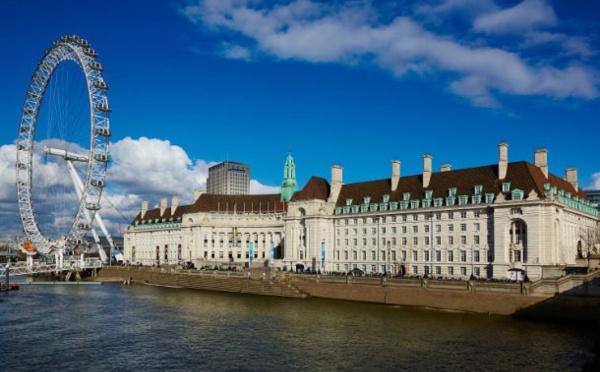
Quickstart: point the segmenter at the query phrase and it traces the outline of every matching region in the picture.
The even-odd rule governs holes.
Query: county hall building
[[[332,166],[330,180],[313,176],[300,191],[295,180],[295,165],[291,156],[286,159],[281,194],[261,195],[226,195],[195,192],[194,204],[179,207],[176,196],[169,207],[163,198],[159,207],[149,210],[146,202],[125,233],[125,260],[146,265],[174,264],[191,260],[197,267],[208,265],[236,265],[269,266],[287,270],[300,269],[325,272],[348,272],[356,268],[367,273],[384,273],[459,278],[477,277],[498,278],[513,277],[515,272],[526,273],[530,279],[560,276],[580,258],[598,247],[584,237],[599,228],[600,214],[578,185],[576,168],[569,168],[563,178],[549,173],[547,150],[535,150],[533,163],[525,161],[508,162],[508,144],[499,143],[499,163],[471,168],[454,170],[444,164],[439,171],[433,172],[431,155],[424,155],[422,174],[402,176],[400,161],[392,161],[391,178],[344,184],[342,167]]]

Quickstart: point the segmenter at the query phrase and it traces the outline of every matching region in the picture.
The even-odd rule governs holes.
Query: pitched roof
[[[316,199],[323,200],[327,200],[330,193],[330,186],[328,182],[323,178],[312,176],[302,190],[295,192],[292,197],[291,201],[307,200]]]
[[[171,208],[167,207],[161,216],[160,208],[155,208],[147,211],[144,216],[143,220],[149,221],[160,220],[164,219],[168,221],[171,217],[175,220],[187,213],[210,212],[234,212],[234,210],[240,213],[268,213],[278,211],[283,211],[287,209],[287,204],[281,203],[279,194],[239,195],[205,194],[198,198],[195,203],[190,205],[178,206],[172,216],[171,212]],[[141,212],[133,219],[132,224],[142,221]]]
[[[511,190],[518,189],[523,190],[525,199],[533,189],[540,198],[544,198],[544,184],[547,183],[581,198],[587,199],[581,187],[577,190],[568,182],[552,174],[546,179],[541,170],[536,166],[525,161],[508,163],[506,178],[502,180],[498,180],[498,164],[449,171],[432,173],[428,188],[423,188],[423,179],[421,174],[401,177],[396,190],[391,192],[391,179],[385,179],[347,184],[343,184],[336,206],[345,206],[347,199],[353,199],[352,204],[361,204],[364,196],[370,196],[370,203],[379,203],[383,201],[383,195],[389,195],[390,202],[403,200],[403,193],[410,193],[410,199],[425,199],[425,190],[432,190],[432,198],[447,197],[449,188],[456,188],[456,195],[474,195],[474,185],[482,185],[482,194],[489,193],[499,194],[502,190],[502,183],[509,182]]]

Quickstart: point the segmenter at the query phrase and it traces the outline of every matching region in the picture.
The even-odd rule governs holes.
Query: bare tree
[[[596,224],[596,227],[580,227],[580,240],[583,244],[582,249],[585,253],[585,257],[587,258],[587,263],[588,269],[590,264],[590,256],[594,254],[598,254],[600,250],[600,224]],[[578,252],[579,254],[584,252]],[[579,245],[578,248],[579,251]]]

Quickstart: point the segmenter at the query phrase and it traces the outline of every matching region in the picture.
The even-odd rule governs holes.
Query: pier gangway
[[[0,264],[0,277],[6,276],[7,269],[10,276],[15,275],[29,275],[33,274],[54,272],[89,269],[97,269],[102,267],[102,263],[100,259],[94,258],[89,258],[85,259],[65,259],[60,262],[50,262],[33,260],[32,262],[4,263]]]

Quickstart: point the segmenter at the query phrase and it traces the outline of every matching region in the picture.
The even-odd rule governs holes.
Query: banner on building
[[[251,265],[253,261],[254,249],[254,244],[255,243],[251,242],[249,244],[249,262]]]
[[[325,270],[325,244],[323,241],[321,244],[321,270]]]
[[[271,240],[270,247],[270,265],[273,266],[274,264],[274,244]]]

